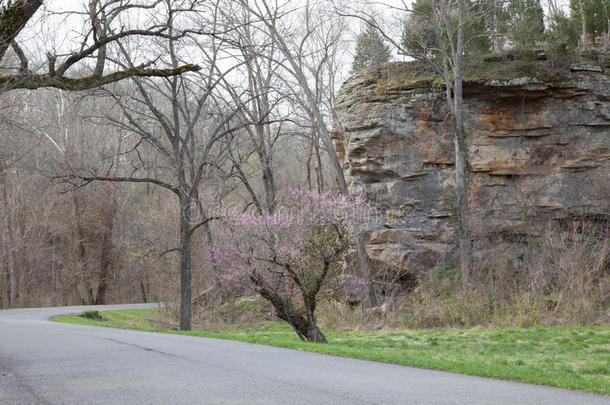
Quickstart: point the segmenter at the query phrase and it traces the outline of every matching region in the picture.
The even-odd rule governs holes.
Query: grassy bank
[[[329,344],[322,345],[301,342],[289,326],[283,323],[265,322],[254,324],[224,325],[220,328],[182,332],[164,328],[158,308],[101,312],[102,319],[91,319],[76,315],[59,316],[53,319],[58,322],[141,330],[236,340],[317,352],[462,373],[480,376],[499,378],[594,392],[610,395],[610,327],[582,327],[578,326],[560,327],[538,327],[526,329],[502,328],[451,330],[442,329],[398,331],[325,331]]]

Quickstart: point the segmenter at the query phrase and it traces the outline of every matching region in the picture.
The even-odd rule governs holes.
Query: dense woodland
[[[272,304],[274,316],[289,322],[303,340],[326,341],[315,322],[335,301],[374,317],[388,316],[383,297],[371,287],[376,271],[366,257],[363,226],[375,207],[350,194],[331,140],[334,98],[342,82],[354,72],[395,59],[413,60],[438,76],[447,90],[448,119],[455,123],[457,224],[460,253],[458,269],[444,269],[458,285],[454,290],[461,300],[446,311],[467,311],[477,279],[469,238],[467,205],[463,201],[469,179],[464,146],[465,129],[461,106],[464,65],[478,56],[492,54],[514,58],[578,62],[607,66],[610,19],[608,0],[571,0],[570,4],[549,0],[418,0],[412,3],[391,2],[385,7],[375,2],[213,0],[148,1],[100,0],[76,2],[17,0],[0,2],[0,308],[136,302],[164,302],[173,307],[181,329],[191,328],[191,318],[241,297],[258,295]],[[608,248],[589,240],[580,264],[597,269],[572,296],[584,305],[575,316],[560,315],[575,322],[599,322],[594,312],[608,304]],[[425,312],[438,296],[448,293],[447,286],[435,285],[407,304],[412,312]],[[487,321],[484,316],[466,321],[437,315],[436,324]],[[516,296],[504,291],[506,302],[514,302]],[[428,285],[430,274],[416,282]],[[406,295],[417,286],[400,290]],[[592,288],[596,299],[587,301]]]

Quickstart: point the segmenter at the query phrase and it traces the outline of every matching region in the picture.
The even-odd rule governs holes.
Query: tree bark
[[[15,251],[17,247],[9,201],[7,188],[6,173],[4,170],[0,169],[0,187],[2,190],[2,195],[3,211],[5,220],[7,244],[6,248],[8,269],[8,287],[9,291],[8,296],[8,307],[16,307],[18,299],[18,275]]]
[[[325,188],[324,185],[323,166],[321,157],[320,148],[318,142],[317,137],[314,137],[314,148],[316,156],[316,160],[317,164],[316,169],[316,175],[318,192],[323,193]],[[317,134],[312,134],[315,135]]]
[[[581,14],[581,34],[582,52],[586,52],[587,48],[587,44],[586,25],[585,11],[584,9],[583,0],[579,0],[579,6]]]
[[[458,213],[459,217],[458,225],[460,254],[460,263],[464,283],[468,283],[471,276],[471,265],[472,251],[469,221],[468,192],[469,181],[467,157],[468,157],[465,136],[465,132],[463,110],[463,79],[462,70],[464,47],[465,0],[458,0],[459,23],[457,34],[457,42],[454,57],[454,95],[453,99],[454,105],[455,135],[454,140],[456,164],[456,180]]]
[[[181,192],[180,201],[180,291],[180,330],[191,330],[191,261],[192,239],[191,235],[190,198]]]
[[[271,165],[271,159],[269,155],[266,150],[263,150],[259,147],[258,150],[259,159],[261,164],[261,173],[265,194],[267,212],[270,214],[274,213],[276,209],[276,190],[274,177]],[[263,148],[265,148],[264,141],[265,140],[261,140],[263,144],[259,145]]]
[[[369,237],[368,232],[361,232],[356,235],[357,239],[358,258],[361,263],[361,267],[366,274],[361,275],[367,280],[367,289],[368,299],[370,307],[374,307],[378,305],[377,299],[374,287],[372,280],[372,273],[371,275],[372,266],[370,262],[370,259],[366,251],[366,242]]]
[[[115,185],[112,184],[108,186],[111,188],[107,204],[109,203],[108,212],[104,212],[104,222],[102,232],[103,236],[100,257],[100,267],[98,281],[98,286],[95,301],[95,305],[103,305],[107,303],[106,299],[106,295],[108,287],[108,277],[111,265],[112,265],[112,256],[111,258],[113,247],[112,240],[114,225],[114,221],[116,214],[116,196]]]
[[[258,293],[272,304],[276,311],[277,317],[290,324],[301,340],[316,343],[327,343],[327,339],[318,327],[312,312],[307,315],[295,308],[290,299],[277,294],[272,288],[268,286],[266,280],[259,274],[254,272],[249,276]]]
[[[0,9],[0,59],[2,59],[11,43],[17,36],[33,16],[38,9],[43,4],[43,0],[22,0],[13,2],[5,6]]]
[[[225,298],[220,278],[219,277],[220,272],[219,272],[217,263],[213,255],[210,252],[209,259],[210,265],[216,288],[219,292],[219,298],[218,303],[221,304],[225,302]],[[214,247],[214,242],[209,222],[205,222],[203,225],[203,230],[206,241],[208,245],[209,252],[213,251]]]
[[[313,320],[308,322],[307,327],[305,330],[305,334],[307,341],[315,343],[327,343],[327,340],[324,335],[318,327],[315,321]]]
[[[3,309],[7,307],[9,290],[8,289],[9,282],[8,275],[9,270],[8,259],[8,252],[7,248],[8,243],[6,242],[4,233],[0,231],[0,309]]]
[[[140,280],[139,284],[141,296],[144,303],[148,303],[148,296],[146,286],[143,280]]]
[[[89,274],[89,268],[87,258],[87,251],[85,245],[85,234],[80,203],[75,190],[72,194],[72,198],[74,210],[75,226],[75,233],[77,256],[78,261],[77,266],[81,274],[76,279],[85,279],[86,298],[82,299],[83,304],[87,305],[91,305],[95,304],[95,298],[90,281],[88,278]],[[77,285],[76,290],[79,290]]]
[[[306,170],[306,179],[308,187],[308,190],[312,191],[312,169],[311,169],[313,153],[313,133],[312,135],[312,139],[310,144],[309,147],[308,155],[305,166]]]

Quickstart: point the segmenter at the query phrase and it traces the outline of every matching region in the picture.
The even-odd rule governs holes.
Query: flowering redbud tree
[[[220,278],[227,287],[246,285],[254,290],[273,305],[279,318],[289,323],[303,341],[326,343],[326,338],[317,325],[315,313],[318,296],[323,289],[328,287],[345,269],[346,257],[350,244],[350,235],[355,228],[364,224],[373,210],[360,198],[298,190],[290,190],[283,204],[272,214],[255,214],[245,213],[230,215],[226,220],[222,229],[218,230],[222,243],[212,251],[213,258],[223,273]]]

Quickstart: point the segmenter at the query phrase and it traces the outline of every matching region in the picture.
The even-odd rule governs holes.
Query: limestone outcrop
[[[467,138],[472,182],[469,201],[472,213],[472,228],[477,239],[493,235],[507,241],[536,232],[540,225],[552,220],[576,218],[607,218],[610,214],[610,76],[596,69],[567,69],[560,75],[533,75],[469,81],[464,85]],[[368,253],[376,263],[398,268],[413,274],[425,269],[453,263],[456,252],[453,226],[454,167],[452,122],[445,104],[444,89],[432,79],[421,80],[412,77],[388,78],[388,70],[401,71],[401,63],[353,75],[343,86],[336,99],[334,140],[351,192],[364,194],[378,206],[380,217],[372,225]]]

